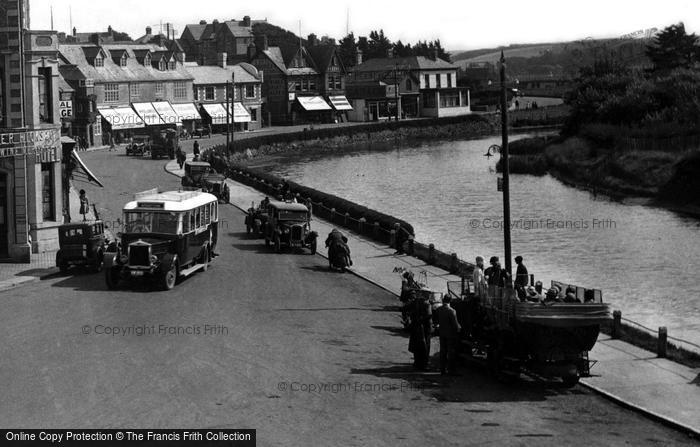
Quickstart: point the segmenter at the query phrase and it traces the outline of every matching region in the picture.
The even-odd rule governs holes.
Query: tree
[[[341,38],[338,48],[338,55],[344,66],[348,69],[356,65],[357,55],[357,46],[355,40],[354,34],[352,32],[342,39]]]
[[[696,62],[700,62],[700,47],[698,47],[698,37],[694,34],[687,35],[683,22],[669,26],[663,30],[656,36],[651,44],[647,46],[646,53],[654,65],[654,71],[667,70],[672,70],[676,68],[691,68]]]
[[[388,51],[392,49],[393,45],[391,41],[385,36],[382,29],[380,29],[379,32],[375,31],[370,32],[367,51],[366,55],[366,59],[387,57]]]

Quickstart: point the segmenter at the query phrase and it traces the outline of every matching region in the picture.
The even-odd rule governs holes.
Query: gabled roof
[[[129,58],[128,52],[124,49],[114,49],[110,51],[110,53],[112,60],[116,63],[120,63],[121,59],[125,54],[128,60],[128,56]]]
[[[318,70],[325,72],[330,65],[334,55],[336,55],[336,59],[342,71],[345,71],[343,64],[337,56],[337,47],[334,45],[316,45],[306,49],[314,62]]]
[[[151,51],[148,49],[134,49],[133,52],[137,60],[140,64],[144,64],[144,60],[147,55],[151,55]]]
[[[202,35],[204,32],[207,26],[206,24],[188,24],[190,25],[186,25],[185,30],[189,32],[195,41],[196,40],[200,40]]]
[[[88,60],[92,60],[96,58],[98,55],[102,55],[102,57],[106,57],[106,55],[104,51],[103,51],[101,47],[93,46],[84,46],[86,47],[82,47],[83,52]]]
[[[191,64],[187,64],[186,68],[194,78],[194,85],[221,85],[232,80],[232,75],[236,84],[241,83],[259,83],[260,79],[256,69],[248,64],[244,64],[249,67],[240,65],[228,66],[225,68],[218,66],[212,66]],[[248,67],[254,68],[256,75],[253,75]]]
[[[397,65],[402,69],[421,70],[458,69],[457,66],[441,59],[434,60],[421,56],[412,56],[410,57],[386,58],[378,58],[370,59],[354,67],[352,71],[359,72],[370,72],[394,70]]]
[[[250,26],[243,26],[244,21],[228,20],[230,21],[219,22],[217,26],[225,26],[234,37],[253,37],[252,28],[253,25],[259,23],[266,23],[266,20],[250,20]],[[216,38],[215,25],[213,22],[208,24],[188,24],[185,28],[196,42],[198,41]]]

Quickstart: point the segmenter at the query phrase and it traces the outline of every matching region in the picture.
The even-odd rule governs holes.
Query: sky
[[[700,0],[631,1],[607,0],[581,0],[574,2],[562,0],[503,0],[499,1],[445,0],[392,0],[282,0],[242,1],[202,0],[195,2],[188,0],[30,0],[31,29],[51,29],[51,6],[55,30],[69,32],[71,22],[81,32],[105,31],[109,25],[136,38],[143,36],[147,25],[158,33],[161,23],[171,22],[179,35],[186,25],[203,21],[239,19],[248,14],[253,19],[266,19],[271,23],[306,37],[310,32],[320,36],[326,35],[338,39],[346,35],[348,29],[357,36],[368,35],[370,31],[382,29],[389,39],[406,43],[439,39],[448,51],[494,47],[519,43],[553,42],[606,37],[616,37],[651,28],[661,28],[683,21],[688,32],[700,33]]]

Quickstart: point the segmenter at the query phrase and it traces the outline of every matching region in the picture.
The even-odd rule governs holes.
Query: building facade
[[[8,259],[17,262],[29,262],[31,253],[56,249],[58,245],[57,226],[63,223],[63,210],[60,133],[61,122],[59,109],[58,38],[54,31],[29,31],[29,6],[26,0],[1,0],[0,5],[0,259]]]
[[[259,20],[251,20],[250,16],[245,16],[242,21],[231,20],[221,22],[215,19],[211,24],[203,20],[196,24],[190,24],[186,26],[178,42],[185,52],[187,62],[195,62],[201,65],[218,65],[218,55],[225,53],[228,55],[227,60],[228,65],[234,65],[240,62],[246,62],[248,58],[248,47],[255,42],[252,27],[256,23],[267,22]]]

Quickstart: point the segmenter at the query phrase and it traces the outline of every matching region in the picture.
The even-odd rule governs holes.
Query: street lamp
[[[500,182],[499,186],[503,193],[504,226],[505,270],[508,272],[509,278],[512,277],[511,246],[510,220],[509,173],[508,127],[507,104],[505,77],[505,58],[502,50],[500,62],[500,80],[501,94],[500,98],[501,120],[502,142],[500,146],[495,144],[490,146],[484,156],[489,158],[496,153],[500,153],[503,176],[502,182]],[[512,283],[509,279],[507,286],[512,288]]]

